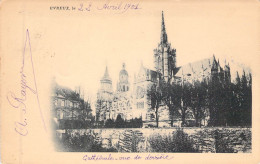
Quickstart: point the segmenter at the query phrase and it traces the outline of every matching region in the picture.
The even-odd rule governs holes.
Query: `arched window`
[[[157,64],[159,69],[160,66],[160,59],[161,61],[160,56],[158,56],[158,64]]]

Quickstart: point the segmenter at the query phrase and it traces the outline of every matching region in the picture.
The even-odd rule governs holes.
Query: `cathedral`
[[[176,67],[176,49],[173,48],[169,42],[166,30],[163,11],[162,13],[161,36],[157,48],[153,50],[154,66],[154,70],[148,69],[141,64],[139,71],[134,77],[134,83],[131,85],[129,84],[127,68],[125,63],[122,64],[122,68],[119,74],[119,80],[117,83],[116,91],[113,91],[111,78],[109,76],[108,68],[106,67],[104,75],[100,81],[101,86],[97,94],[96,117],[97,121],[105,121],[109,119],[115,120],[119,114],[124,120],[128,120],[136,118],[141,118],[144,126],[155,125],[155,114],[154,109],[151,109],[150,101],[147,94],[150,88],[153,84],[157,84],[161,80],[171,83],[183,83],[188,82],[192,83],[195,81],[210,80],[213,74],[218,74],[224,78],[230,78],[230,68],[228,64],[221,65],[219,61],[216,60],[215,56],[192,63],[182,66]],[[165,105],[159,108],[159,125],[162,127],[170,127],[170,114]],[[180,119],[176,118],[176,126],[180,126]]]

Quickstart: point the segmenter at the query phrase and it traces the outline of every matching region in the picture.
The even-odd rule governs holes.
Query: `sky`
[[[259,51],[259,20],[257,8],[251,3],[214,3],[210,1],[194,3],[187,1],[171,1],[173,2],[163,1],[166,3],[140,3],[142,10],[130,11],[120,14],[116,14],[112,12],[97,12],[77,14],[71,14],[66,17],[60,13],[52,15],[44,16],[37,20],[41,26],[39,25],[37,30],[40,31],[41,39],[38,48],[41,53],[52,54],[52,60],[53,74],[58,84],[74,89],[76,86],[80,86],[84,90],[85,98],[90,98],[93,102],[96,98],[96,94],[100,85],[100,79],[104,74],[106,65],[108,68],[109,74],[112,79],[114,91],[119,77],[119,72],[122,68],[122,63],[126,63],[126,69],[129,74],[129,79],[132,86],[134,74],[137,74],[141,64],[149,68],[153,68],[153,51],[157,46],[160,40],[161,20],[161,12],[163,9],[168,40],[176,51],[178,66],[213,56],[213,53],[218,58],[237,63],[241,63],[248,67],[253,67],[252,59],[256,56]]]

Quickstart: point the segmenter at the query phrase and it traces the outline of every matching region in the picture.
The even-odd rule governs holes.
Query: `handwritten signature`
[[[20,121],[15,121],[15,129],[14,127],[15,132],[16,132],[22,136],[26,136],[28,134],[28,130],[27,125],[28,125],[28,121],[26,117],[27,110],[27,104],[26,102],[28,98],[29,92],[33,94],[34,97],[36,97],[39,110],[41,116],[41,120],[46,131],[46,127],[45,123],[40,104],[37,87],[35,74],[32,55],[30,39],[29,32],[28,28],[26,32],[26,37],[25,44],[22,55],[22,64],[20,70],[20,85],[19,96],[13,92],[8,92],[6,97],[9,103],[13,108],[18,109],[22,112]],[[32,87],[28,85],[29,81],[27,81],[27,75],[25,70],[27,67],[31,72],[33,81],[29,82],[34,85]],[[29,57],[26,57],[26,54],[25,56],[27,49],[29,52]],[[30,66],[32,67],[30,69],[29,65]],[[26,64],[28,61],[28,65]]]

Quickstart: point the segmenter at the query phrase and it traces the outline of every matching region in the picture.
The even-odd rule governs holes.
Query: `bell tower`
[[[119,81],[117,85],[117,91],[120,92],[125,92],[129,91],[129,86],[128,75],[128,71],[127,73],[125,66],[126,68],[125,63],[122,64],[122,69],[119,74]]]
[[[165,26],[164,15],[163,11],[162,10],[162,15],[161,32],[161,36],[160,41],[157,48],[155,49],[154,50],[154,60],[155,70],[159,73],[161,73],[164,80],[168,82],[168,81],[172,79],[173,75],[173,70],[176,66],[176,49],[172,48],[171,49],[171,45],[168,41],[168,39]]]
[[[99,99],[106,101],[110,101],[108,102],[112,101],[113,88],[112,87],[112,81],[109,75],[107,65],[105,71],[105,72],[103,77],[102,77],[100,81],[101,87],[98,93],[98,99]]]

